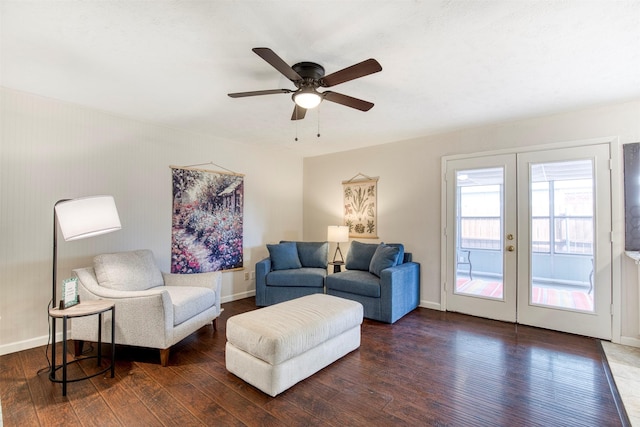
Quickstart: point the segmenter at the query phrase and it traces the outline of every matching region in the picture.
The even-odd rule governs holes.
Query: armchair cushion
[[[399,254],[399,248],[389,245],[379,244],[371,260],[369,267],[369,272],[379,277],[382,270],[397,265]]]
[[[155,287],[164,285],[162,274],[160,270],[155,263],[151,250],[135,250],[137,251],[115,253],[98,255],[94,259],[94,268],[99,285],[112,289],[119,290],[137,291],[149,289]]]
[[[278,244],[266,244],[271,258],[272,270],[277,270],[298,269],[302,267],[298,254],[296,243],[292,242],[286,242]]]
[[[349,270],[356,270],[369,271],[371,260],[379,244],[367,244],[356,241],[352,241],[348,253],[346,263],[346,268]]]

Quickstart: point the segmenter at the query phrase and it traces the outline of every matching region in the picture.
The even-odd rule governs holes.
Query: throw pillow
[[[296,243],[290,242],[275,244],[266,244],[270,255],[272,266],[272,270],[281,270],[302,268],[299,258]]]
[[[328,258],[328,242],[296,242],[299,257],[302,267],[315,268],[327,268]]]
[[[399,249],[398,258],[396,265],[400,265],[404,263],[404,245],[400,243],[389,243],[388,246],[396,247]]]
[[[352,241],[347,255],[346,266],[347,270],[357,270],[368,271],[371,260],[379,244],[367,244],[356,241]]]
[[[164,285],[163,277],[160,270],[155,263],[153,253],[149,250],[136,250],[136,251],[102,254],[94,257],[94,268],[98,282],[102,286],[117,290],[138,291]]]
[[[395,266],[397,263],[399,252],[399,248],[387,245],[380,244],[377,248],[371,260],[369,268],[369,272],[379,277],[382,270]]]

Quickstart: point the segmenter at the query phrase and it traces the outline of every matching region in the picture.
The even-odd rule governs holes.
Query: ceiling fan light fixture
[[[318,106],[322,100],[321,95],[312,88],[304,88],[294,93],[292,97],[294,102],[300,107],[306,109],[310,109],[314,108]]]

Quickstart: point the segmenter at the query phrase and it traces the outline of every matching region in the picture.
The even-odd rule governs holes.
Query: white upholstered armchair
[[[221,272],[189,274],[170,274],[161,272],[155,263],[152,252],[148,250],[133,251],[99,255],[94,258],[94,266],[74,270],[79,280],[79,293],[81,301],[104,299],[115,302],[115,340],[116,344],[155,348],[160,349],[161,366],[167,366],[170,347],[195,331],[211,322],[215,331],[217,318],[220,314]],[[96,342],[98,333],[94,317],[82,318],[72,318],[71,335],[76,344],[76,354],[81,353],[83,341]],[[111,340],[111,313],[103,315],[102,336],[103,342]]]

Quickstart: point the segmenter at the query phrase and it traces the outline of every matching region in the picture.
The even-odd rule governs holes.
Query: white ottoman
[[[230,317],[225,325],[227,338],[225,358],[227,370],[271,396],[275,396],[337,360],[360,346],[360,328],[363,318],[363,306],[357,302],[323,294],[314,294]]]

